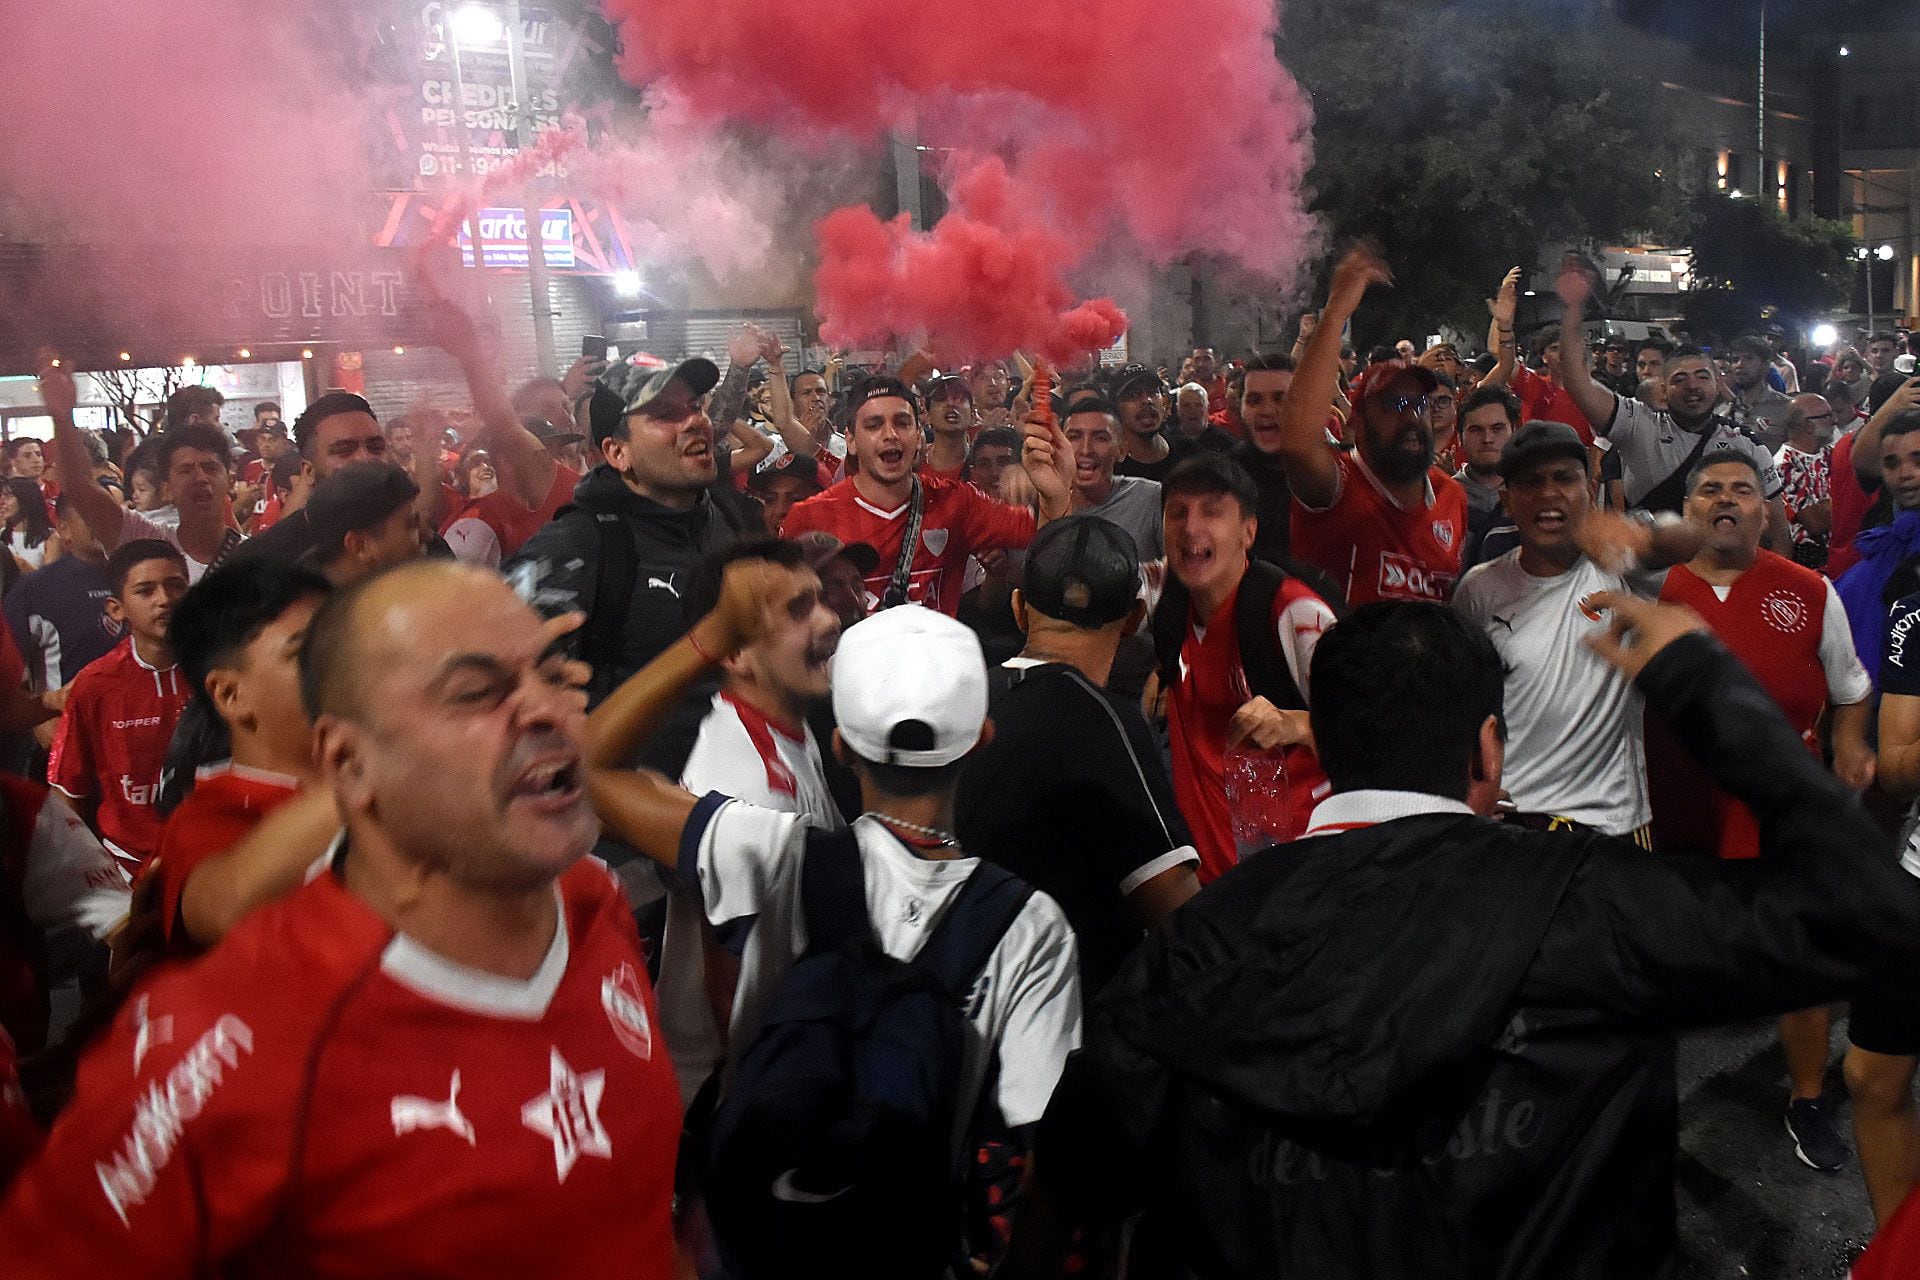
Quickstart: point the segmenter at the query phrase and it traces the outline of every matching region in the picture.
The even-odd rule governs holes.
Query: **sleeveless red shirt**
[[[1724,602],[1711,585],[1683,565],[1669,570],[1660,600],[1691,606],[1758,680],[1813,752],[1818,753],[1817,721],[1827,705],[1827,677],[1819,656],[1828,589],[1821,574],[1762,549],[1754,565],[1734,582]],[[1749,810],[1714,784],[1650,711],[1647,728],[1648,766],[1656,842],[1663,849],[1714,853],[1723,858],[1755,858],[1759,852],[1757,823]]]

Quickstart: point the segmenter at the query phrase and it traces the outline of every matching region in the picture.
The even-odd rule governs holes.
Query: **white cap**
[[[850,748],[862,758],[881,764],[933,768],[962,758],[979,740],[988,709],[988,682],[983,651],[974,633],[954,619],[921,606],[905,605],[879,612],[848,629],[842,636],[832,664],[832,702],[838,729]],[[933,730],[931,747],[904,751],[891,745],[892,732],[902,723],[920,721]]]

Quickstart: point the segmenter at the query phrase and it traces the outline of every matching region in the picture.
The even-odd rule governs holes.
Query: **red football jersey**
[[[331,872],[250,917],[204,959],[165,968],[143,986],[83,1060],[76,1098],[0,1209],[8,1278],[298,1275],[314,1280],[642,1277],[666,1280],[676,1272],[670,1206],[682,1110],[625,899],[603,867],[588,862],[566,872],[555,889],[561,925],[541,970],[525,983],[467,970],[396,933]]]
[[[161,820],[156,809],[168,747],[176,724],[189,697],[188,686],[177,667],[155,668],[140,660],[130,635],[103,657],[87,665],[74,677],[51,751],[47,781],[75,801],[97,801],[95,827],[113,852],[137,864],[146,861],[158,842]]]
[[[178,925],[181,900],[187,877],[203,862],[232,848],[269,814],[298,794],[298,782],[290,777],[228,764],[201,769],[193,789],[166,820],[147,870],[157,880],[163,932],[169,946],[190,949]]]
[[[1711,585],[1683,565],[1669,569],[1659,599],[1691,607],[1762,685],[1816,757],[1821,753],[1817,724],[1828,703],[1828,677],[1820,655],[1828,586],[1820,573],[1762,549],[1753,565],[1735,581],[1723,602]],[[1757,858],[1761,853],[1758,821],[1750,809],[1720,788],[1674,738],[1655,712],[1648,711],[1645,737],[1655,837],[1658,848],[1719,854],[1721,858]]]
[[[1239,861],[1239,844],[1235,832],[1235,801],[1230,796],[1228,732],[1234,713],[1253,697],[1243,670],[1234,613],[1238,591],[1233,592],[1200,633],[1189,622],[1179,655],[1180,677],[1168,690],[1168,716],[1173,780],[1177,802],[1190,827],[1201,861],[1200,880],[1207,884]],[[1264,840],[1279,842],[1295,839],[1304,831],[1313,808],[1331,789],[1312,749],[1300,745],[1283,749],[1277,761],[1266,755],[1266,768],[1284,767],[1286,794],[1282,811],[1268,815],[1242,813],[1243,824],[1258,828]],[[1308,586],[1289,576],[1275,596],[1272,621],[1282,649],[1306,654],[1335,616]]]
[[[4,1193],[16,1174],[40,1148],[43,1136],[29,1109],[18,1078],[16,1050],[4,1027],[0,1027],[0,1193]]]
[[[1327,573],[1341,586],[1349,607],[1389,599],[1437,602],[1447,601],[1460,572],[1468,509],[1465,491],[1455,479],[1433,468],[1428,475],[1429,500],[1422,505],[1403,509],[1391,498],[1355,452],[1336,455],[1341,474],[1338,498],[1326,511],[1311,511],[1296,500],[1291,511],[1292,554]]]
[[[1538,420],[1558,422],[1572,427],[1589,448],[1594,444],[1594,434],[1590,423],[1568,391],[1554,380],[1523,365],[1517,365],[1510,380],[1510,389],[1522,402],[1522,422]]]
[[[440,532],[457,544],[454,526],[464,520],[476,520],[491,532],[496,547],[476,558],[492,564],[513,555],[570,500],[582,474],[568,466],[557,463],[554,478],[539,507],[529,508],[501,489],[481,498],[455,505]]]
[[[1891,1219],[1878,1231],[1866,1252],[1855,1262],[1850,1272],[1851,1280],[1909,1280],[1920,1273],[1920,1189],[1915,1189]]]
[[[968,557],[979,551],[1025,548],[1037,529],[1032,511],[995,501],[968,484],[921,474],[924,507],[920,538],[910,566],[909,601],[956,616]],[[792,507],[781,532],[788,540],[821,529],[846,544],[865,543],[879,552],[878,568],[865,580],[868,593],[883,598],[900,557],[908,514],[907,503],[891,511],[880,510],[861,497],[851,478]]]

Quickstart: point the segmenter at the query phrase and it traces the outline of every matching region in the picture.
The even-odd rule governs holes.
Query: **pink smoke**
[[[800,142],[819,136],[874,140],[905,125],[949,158],[943,176],[955,208],[927,234],[878,222],[867,209],[843,209],[821,222],[818,296],[827,334],[925,336],[945,356],[994,355],[1019,346],[1059,353],[1068,342],[1098,344],[1122,322],[1110,304],[1075,309],[1067,276],[1110,240],[1131,243],[1156,262],[1195,252],[1223,256],[1282,286],[1291,282],[1316,238],[1299,190],[1310,160],[1309,107],[1274,55],[1272,0],[1189,0],[1174,9],[1159,0],[973,0],[963,6],[924,6],[877,0],[603,0],[624,36],[622,75],[672,99],[698,120],[766,127]]]
[[[362,120],[365,102],[344,89],[317,38],[338,40],[341,32],[314,32],[301,22],[302,7],[258,4],[255,0],[67,0],[59,4],[20,3],[7,5],[8,124],[0,133],[0,196],[11,232],[63,243],[306,245],[351,242],[363,217],[358,194],[368,188]]]

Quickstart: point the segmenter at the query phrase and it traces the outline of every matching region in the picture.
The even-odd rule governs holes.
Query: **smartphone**
[[[608,359],[608,341],[603,335],[588,334],[583,336],[581,352],[582,358],[598,361],[604,361]]]

